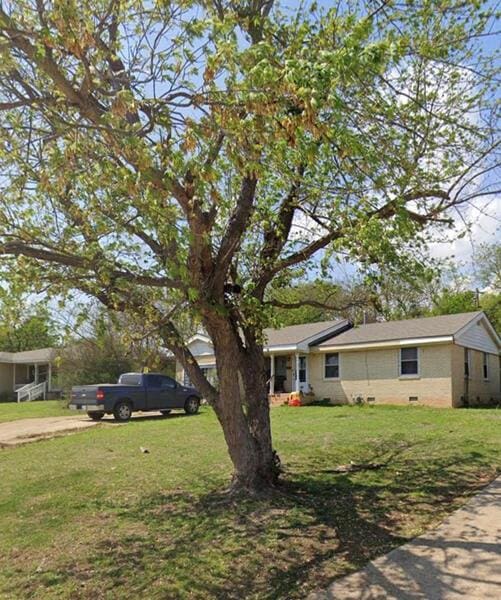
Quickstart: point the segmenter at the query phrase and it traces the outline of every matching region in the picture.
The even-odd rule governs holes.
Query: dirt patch
[[[24,419],[4,423],[0,423],[0,448],[9,448],[36,441],[50,438],[89,428],[100,424],[89,419],[88,417],[79,415],[75,417],[71,416]]]

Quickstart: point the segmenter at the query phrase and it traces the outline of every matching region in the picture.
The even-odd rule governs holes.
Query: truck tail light
[[[98,389],[96,393],[96,399],[99,400],[104,400],[105,395],[103,390],[99,389]]]

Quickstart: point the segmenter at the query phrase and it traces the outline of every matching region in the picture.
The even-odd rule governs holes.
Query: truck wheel
[[[104,413],[100,412],[88,412],[87,414],[89,418],[93,420],[94,421],[99,421],[104,417]]]
[[[115,406],[113,412],[114,417],[116,421],[122,422],[126,422],[130,420],[132,412],[132,409],[130,403],[126,401],[119,401]]]
[[[198,413],[199,408],[200,404],[200,400],[196,397],[194,396],[190,396],[185,402],[184,409],[186,414],[191,415]]]
[[[168,416],[171,412],[171,410],[169,409],[164,409],[159,411],[161,412],[160,413],[164,416]]]

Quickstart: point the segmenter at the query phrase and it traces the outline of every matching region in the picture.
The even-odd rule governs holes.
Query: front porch
[[[16,397],[17,402],[25,400],[34,400],[40,398],[46,399],[48,394],[53,391],[53,371],[51,363],[15,363],[12,365],[13,381],[13,391]]]
[[[290,399],[291,395],[313,398],[312,389],[310,382],[310,377],[309,358],[308,354],[298,352],[294,353],[270,353],[266,358],[266,365],[267,379],[269,383],[269,398],[271,404],[278,405],[287,403]]]

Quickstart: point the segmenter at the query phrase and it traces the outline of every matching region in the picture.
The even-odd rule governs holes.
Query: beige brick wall
[[[357,396],[362,396],[365,400],[369,397],[375,397],[375,403],[409,404],[409,396],[418,396],[417,404],[445,407],[450,407],[452,402],[451,365],[451,352],[452,344],[419,347],[420,374],[418,378],[399,378],[399,348],[359,351],[348,351],[340,352],[340,369],[341,379],[337,381],[324,379],[324,359],[321,353],[310,354],[310,381],[317,399],[330,398],[332,403],[350,403]]]
[[[488,382],[483,379],[483,353],[479,351],[471,349],[471,368],[470,379],[466,382],[464,376],[464,347],[454,344],[452,354],[453,390],[453,402],[454,406],[463,406],[462,398],[467,391],[470,405],[475,405],[488,404],[492,402],[497,402],[501,401],[500,379],[499,356],[492,354],[488,354],[489,374]]]

